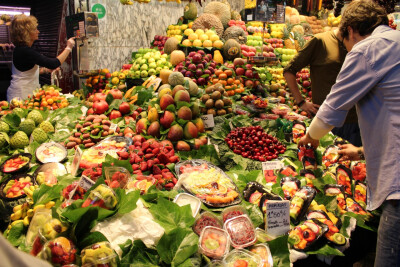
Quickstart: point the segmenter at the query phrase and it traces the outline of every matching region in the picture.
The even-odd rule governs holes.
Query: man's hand
[[[359,154],[358,151],[362,148],[359,148],[351,144],[346,144],[342,145],[339,145],[340,149],[338,152],[338,154],[342,155],[341,159],[344,160],[360,160]]]
[[[303,111],[307,112],[307,114],[311,116],[316,114],[320,105],[314,104],[310,102],[306,101],[305,101],[303,105],[300,107]]]
[[[75,45],[75,37],[72,37],[68,39],[67,42],[67,48],[68,46],[71,50]]]
[[[308,133],[300,139],[298,143],[298,147],[302,146],[306,146],[307,144],[311,144],[312,147],[317,148],[319,145],[319,140],[318,140],[311,138],[309,134]]]

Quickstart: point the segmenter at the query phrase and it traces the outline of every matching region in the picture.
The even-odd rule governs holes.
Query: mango
[[[190,108],[185,106],[183,106],[178,110],[177,114],[178,118],[185,120],[192,120],[192,112]]]
[[[175,103],[173,98],[172,96],[168,94],[164,94],[160,99],[160,107],[163,111],[164,110],[170,105],[173,105]]]
[[[200,146],[204,145],[202,140],[196,138],[194,141],[194,149],[196,149],[196,150],[200,148]]]
[[[183,130],[181,126],[177,124],[176,124],[172,126],[169,131],[167,137],[170,141],[175,142],[182,139],[183,137]]]
[[[191,150],[189,144],[184,141],[178,141],[176,145],[176,150],[179,151],[189,151]]]
[[[190,96],[188,91],[184,90],[181,90],[177,92],[174,97],[175,102],[182,101],[189,103],[190,103]]]
[[[147,134],[157,138],[161,137],[160,136],[160,123],[157,121],[153,121],[148,128],[147,133]]]
[[[161,116],[160,120],[160,124],[166,129],[170,128],[172,123],[175,121],[175,114],[169,111],[165,111],[163,115]]]
[[[177,85],[173,88],[172,93],[172,97],[176,97],[175,96],[177,92],[183,90],[187,90],[181,85]]]
[[[203,145],[207,145],[208,141],[207,137],[205,136],[201,136],[200,138],[199,136],[199,141],[200,139],[203,143]]]
[[[159,116],[156,108],[155,107],[151,107],[148,112],[148,114],[147,118],[150,123],[155,122],[153,121],[158,121]]]
[[[198,132],[203,133],[205,130],[204,123],[202,119],[201,118],[197,118],[194,122],[198,130]]]
[[[186,139],[190,139],[197,138],[198,134],[198,130],[195,124],[191,122],[187,122],[184,128],[184,132],[183,132],[185,140]]]
[[[146,132],[148,124],[148,122],[147,118],[143,118],[139,120],[136,124],[136,132],[137,134],[144,133]]]
[[[173,145],[171,141],[169,140],[164,140],[160,142],[160,146],[163,147],[172,147],[173,149]]]
[[[162,96],[166,94],[172,95],[172,90],[169,88],[164,88],[158,93],[158,97],[160,100]]]
[[[194,102],[191,108],[192,114],[192,115],[194,118],[199,116],[200,114],[200,107],[198,102],[196,102],[198,101]]]

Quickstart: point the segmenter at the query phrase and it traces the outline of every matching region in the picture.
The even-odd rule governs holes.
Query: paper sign
[[[81,111],[84,117],[85,116],[86,116],[88,109],[87,107],[83,106],[81,107]]]
[[[212,114],[208,114],[206,115],[202,115],[201,118],[203,121],[205,128],[213,128],[215,126],[214,122],[214,118]]]
[[[280,201],[270,200],[266,202],[265,226],[265,229],[268,235],[275,236],[279,236],[287,233],[290,229],[290,219],[289,215],[290,207],[290,202],[287,200]]]
[[[91,180],[91,179],[84,175],[82,175],[82,176],[78,183],[78,186],[82,187],[83,189],[87,191],[88,190],[95,184],[95,182]]]
[[[112,131],[116,132],[117,126],[118,128],[117,124],[111,123],[110,130],[114,130]]]
[[[248,22],[249,21],[253,20],[253,15],[252,14],[248,14],[247,17]]]
[[[78,171],[82,155],[82,150],[78,147],[77,147],[71,166],[70,171],[71,169],[71,174],[74,176],[76,176],[77,171]]]
[[[284,167],[284,164],[280,161],[269,161],[267,162],[262,162],[262,167],[263,171],[270,170],[280,169]]]

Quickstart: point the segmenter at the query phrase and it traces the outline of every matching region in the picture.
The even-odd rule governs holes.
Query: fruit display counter
[[[380,214],[366,211],[366,167],[364,161],[343,161],[338,153],[339,145],[347,142],[329,133],[322,139],[317,149],[297,146],[297,140],[306,133],[311,120],[294,104],[282,75],[283,67],[296,53],[295,49],[285,47],[283,39],[252,37],[243,42],[214,31],[238,27],[244,32],[246,28],[236,14],[215,9],[213,5],[205,9],[198,22],[191,3],[184,14],[195,21],[167,27],[168,37],[156,36],[152,48],[144,48],[132,54],[132,59],[118,71],[100,70],[79,91],[65,95],[55,85],[47,85],[37,90],[27,99],[1,103],[0,136],[0,226],[3,234],[13,246],[58,266],[73,264],[84,266],[218,266],[287,266],[299,259],[316,254],[322,256],[343,256],[355,226],[375,231]],[[250,63],[245,55],[254,51],[276,58],[275,64],[260,67]],[[305,69],[297,74],[297,81],[305,97],[311,97],[309,70]],[[202,44],[189,53],[183,53],[185,40]],[[271,27],[274,36],[283,36],[288,26],[276,25]],[[211,25],[206,23],[203,14],[213,17]],[[248,26],[245,35],[256,31],[254,26]],[[127,86],[129,78],[141,85]],[[273,204],[281,206],[279,212],[272,209]],[[215,51],[206,50],[211,45]],[[274,227],[278,220],[282,225]]]

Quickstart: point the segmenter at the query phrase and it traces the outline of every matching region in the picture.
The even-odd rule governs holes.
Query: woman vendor
[[[44,73],[49,69],[52,70],[58,68],[66,59],[71,52],[75,44],[74,38],[70,38],[67,42],[67,47],[55,58],[50,58],[40,54],[32,48],[33,43],[38,39],[39,32],[37,29],[38,24],[37,19],[33,16],[15,15],[11,24],[11,38],[15,48],[13,53],[12,68],[12,79],[9,87],[7,91],[7,100],[10,101],[17,96],[22,99],[26,99],[35,89],[40,88],[39,81],[39,74]],[[39,71],[39,66],[44,67]]]

